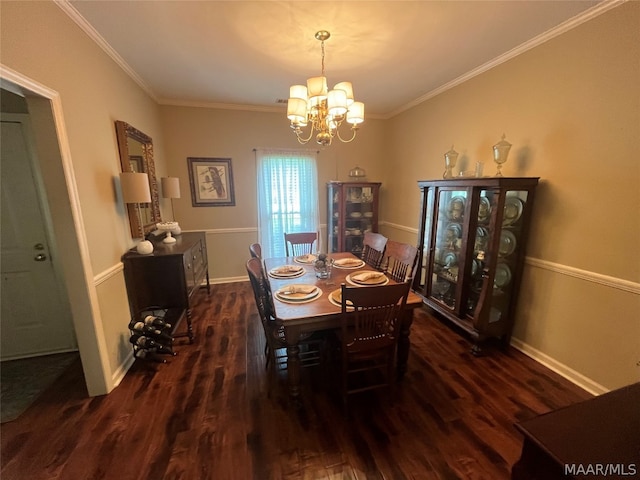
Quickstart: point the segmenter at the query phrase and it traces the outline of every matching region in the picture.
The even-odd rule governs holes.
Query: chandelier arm
[[[306,139],[303,135],[303,131],[301,127],[295,127],[294,129],[297,139],[301,144],[305,144],[309,142],[313,135],[314,131],[313,125],[310,125],[309,135]]]
[[[343,139],[338,129],[336,129],[336,134],[339,140],[344,143],[348,143],[352,142],[355,138],[357,134],[358,127],[354,126],[350,128],[353,132],[352,137],[349,139]]]

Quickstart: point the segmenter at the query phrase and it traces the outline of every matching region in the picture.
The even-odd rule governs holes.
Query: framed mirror
[[[153,155],[153,145],[150,137],[123,121],[116,121],[116,131],[122,171],[126,172],[147,173],[149,180],[151,196],[151,203],[140,204],[140,217],[138,215],[138,204],[127,204],[127,207],[132,238],[139,238],[139,218],[142,219],[142,228],[145,234],[155,229],[155,224],[161,221],[158,186],[155,171],[155,165]]]

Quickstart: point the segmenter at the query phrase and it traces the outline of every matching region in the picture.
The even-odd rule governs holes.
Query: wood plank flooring
[[[4,480],[159,479],[219,480],[268,479],[509,479],[511,465],[519,458],[522,440],[512,423],[586,399],[591,396],[517,351],[493,351],[488,357],[476,358],[469,354],[470,343],[422,310],[417,311],[411,335],[412,344],[407,373],[390,408],[386,392],[364,394],[351,402],[351,416],[345,419],[330,368],[303,370],[303,406],[298,410],[290,408],[283,379],[269,388],[263,353],[263,336],[248,282],[212,286],[211,296],[199,290],[194,315],[195,345],[177,345],[178,355],[164,365],[137,361],[114,392],[100,397],[88,398],[79,361],[21,417],[0,427],[1,455],[0,477]]]

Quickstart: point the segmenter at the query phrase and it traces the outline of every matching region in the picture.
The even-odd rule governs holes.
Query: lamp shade
[[[308,94],[309,98],[320,97],[321,99],[325,99],[327,95],[328,90],[326,77],[323,76],[319,77],[312,77],[307,80],[307,86]]]
[[[334,86],[334,89],[344,90],[346,94],[347,100],[347,104],[350,105],[354,102],[354,98],[353,89],[351,82],[340,82]]]
[[[120,173],[120,178],[123,197],[123,201],[126,203],[147,203],[151,202],[151,197],[148,176],[146,173],[123,172],[124,173]]]
[[[361,102],[355,102],[351,104],[347,113],[347,122],[351,124],[356,125],[364,121],[364,104]]]
[[[335,89],[328,92],[328,101],[327,99],[328,110],[331,115],[336,116],[344,115],[347,111],[347,95],[345,91],[340,89]]]
[[[299,123],[303,123],[306,119],[307,109],[307,103],[305,99],[297,98],[293,97],[288,99],[288,103],[287,112],[288,118],[293,122]]]
[[[175,177],[162,177],[161,180],[162,194],[163,198],[181,198],[180,189],[179,178]]]

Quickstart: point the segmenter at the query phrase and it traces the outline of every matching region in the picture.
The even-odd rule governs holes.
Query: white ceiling
[[[58,0],[58,4],[104,47],[161,104],[210,105],[252,109],[285,109],[275,101],[288,98],[289,86],[321,73],[321,43],[313,37],[322,28],[331,31],[331,38],[325,42],[325,69],[330,87],[340,81],[352,81],[356,99],[365,102],[367,115],[389,117],[470,76],[487,69],[600,13],[615,3],[608,0],[535,1],[523,0],[499,1],[221,1],[158,0],[154,1],[112,0],[74,1]]]

